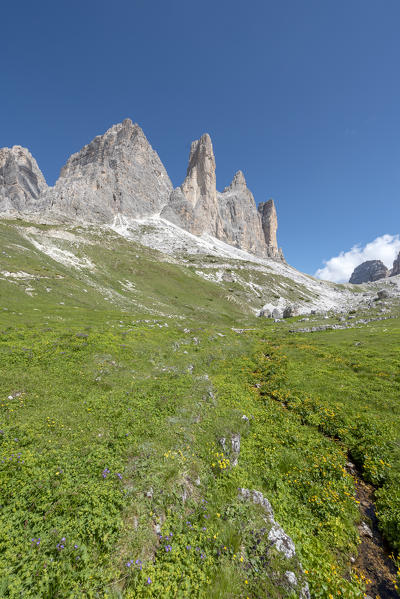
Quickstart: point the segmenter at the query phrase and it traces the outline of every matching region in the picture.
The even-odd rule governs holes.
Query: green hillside
[[[400,551],[400,324],[398,304],[392,303],[390,318],[347,329],[309,333],[291,332],[304,325],[298,316],[279,323],[254,317],[262,300],[243,283],[208,280],[197,271],[215,260],[212,256],[170,257],[105,230],[61,229],[18,222],[0,223],[0,372],[1,380],[0,469],[1,473],[0,598],[92,598],[181,597],[275,599],[305,597],[307,581],[312,598],[360,598],[368,591],[367,574],[358,564],[360,511],[354,477],[345,464],[353,461],[365,481],[375,486],[379,525],[394,553]],[[286,286],[290,300],[314,296],[308,288],[264,271],[257,276],[242,262],[224,259],[225,265],[275,295]],[[296,545],[296,555],[286,558],[268,538],[272,528],[261,506],[241,499],[238,488],[260,491],[271,502],[275,518]],[[311,326],[337,322],[336,316],[311,316]],[[240,451],[234,451],[231,441],[240,435]]]

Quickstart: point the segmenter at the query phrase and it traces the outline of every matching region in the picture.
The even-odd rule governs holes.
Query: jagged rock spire
[[[273,200],[269,199],[268,201],[260,203],[258,206],[258,211],[260,215],[266,245],[273,254],[275,253],[278,254],[278,247],[276,234],[278,225],[277,216],[275,205]]]
[[[216,164],[210,135],[206,133],[191,143],[187,173],[181,186],[173,190],[169,177],[157,153],[153,150],[140,127],[128,118],[121,123],[114,125],[105,133],[96,137],[79,151],[71,156],[61,171],[60,176],[54,187],[48,188],[36,162],[27,150],[18,146],[0,149],[0,212],[34,212],[51,220],[94,223],[113,223],[117,217],[139,218],[158,214],[196,235],[208,234],[236,247],[264,257],[283,258],[276,241],[277,218],[273,200],[260,204],[258,210],[242,171],[237,171],[231,183],[220,194],[216,188]]]
[[[20,146],[16,145],[11,148],[0,148],[0,212],[6,213],[21,212],[33,210],[40,195],[47,189],[47,185],[43,175],[38,166],[36,161],[28,150]]]
[[[211,140],[209,134],[204,134],[200,139],[192,142],[190,152],[186,178],[181,186],[172,192],[168,205],[163,209],[161,216],[194,234],[208,233],[229,244],[264,257],[283,259],[282,253],[278,249],[276,239],[277,220],[275,207],[272,201],[266,203],[265,208],[258,211],[252,194],[248,188],[242,171],[237,171],[231,183],[220,193],[216,191],[215,159]]]
[[[187,199],[194,207],[203,198],[207,198],[209,202],[215,202],[216,194],[216,177],[215,172],[216,166],[212,143],[209,134],[205,132],[200,139],[192,142],[190,150],[189,160],[186,177],[181,187],[182,191]]]
[[[180,187],[172,192],[169,204],[162,212],[162,216],[195,234],[207,233],[216,236],[220,223],[217,198],[215,170],[216,166],[210,134],[204,133],[199,140],[193,141],[191,145],[186,178]]]
[[[247,188],[247,184],[243,172],[240,170],[235,173],[235,174],[229,186],[225,187],[223,193],[236,188]]]

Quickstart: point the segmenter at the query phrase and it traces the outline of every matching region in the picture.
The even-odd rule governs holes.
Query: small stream
[[[361,542],[358,548],[358,555],[353,565],[359,573],[363,574],[367,580],[366,595],[371,599],[399,599],[399,595],[395,589],[394,584],[396,577],[396,566],[390,558],[391,550],[379,530],[377,517],[375,512],[374,493],[374,487],[364,482],[354,463],[348,462],[347,469],[354,479],[356,490],[356,498],[359,502],[361,521],[359,528]]]

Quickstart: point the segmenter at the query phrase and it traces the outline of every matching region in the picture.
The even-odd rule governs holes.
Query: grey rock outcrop
[[[168,205],[161,211],[161,216],[194,234],[199,235],[206,233],[216,236],[221,226],[217,198],[215,169],[216,167],[212,144],[210,137],[206,132],[199,140],[192,141],[186,178],[181,186],[172,192]]]
[[[393,267],[391,271],[390,276],[395,276],[400,274],[400,251],[397,257],[394,261],[393,263]]]
[[[284,316],[283,315],[282,311],[278,308],[274,308],[272,312],[272,318],[276,319],[280,319]]]
[[[384,290],[379,290],[377,293],[377,298],[380,300],[384,299],[389,298],[389,292],[387,290],[383,289]]]
[[[267,498],[259,491],[242,488],[238,488],[238,497],[243,501],[259,505],[265,515],[264,520],[271,525],[267,535],[270,546],[269,552],[273,548],[287,560],[292,560],[297,557],[295,545],[292,539],[275,519],[273,509]],[[297,562],[298,572],[298,578],[293,571],[285,571],[286,577],[292,588],[290,589],[301,599],[311,599],[308,583],[305,577],[305,572],[300,561]],[[265,534],[267,529],[261,529],[260,533]]]
[[[57,184],[42,197],[43,207],[54,216],[86,222],[111,223],[117,215],[137,218],[158,213],[167,202],[172,190],[172,184],[164,167],[156,152],[152,148],[140,127],[128,118],[121,123],[113,126],[103,135],[99,136],[77,153],[72,155],[62,169]]]
[[[264,258],[268,257],[284,261],[283,254],[278,248],[276,237],[277,219],[274,203],[271,199],[258,207],[241,171],[236,173],[230,185],[220,193],[216,187],[216,165],[211,139],[207,133],[191,144],[187,174],[181,186],[174,189],[160,158],[149,143],[140,127],[128,118],[113,126],[105,133],[96,137],[79,151],[71,156],[63,168],[54,187],[48,187],[34,159],[27,150],[18,146],[0,149],[0,214],[34,214],[47,221],[110,224],[132,219],[158,215],[195,235],[208,234],[230,245]]]
[[[261,218],[261,222],[266,246],[268,249],[268,255],[271,257],[284,260],[282,250],[278,248],[276,233],[278,226],[277,215],[274,200],[270,199],[267,202],[261,202],[258,206],[258,211]]]
[[[263,308],[259,311],[258,316],[260,317],[271,318],[272,316],[272,311],[268,308]]]
[[[27,149],[20,146],[14,146],[11,148],[0,148],[0,212],[11,214],[35,210],[38,199],[43,192],[47,189],[47,185],[43,175],[38,166],[36,161]]]
[[[283,318],[290,318],[297,315],[298,311],[296,307],[292,305],[289,305],[285,307],[283,311]]]
[[[260,256],[268,256],[268,249],[266,246],[260,218],[256,206],[253,195],[247,187],[246,181],[242,172],[238,171],[235,175],[230,185],[224,189],[222,193],[217,193],[220,217],[218,221],[219,227],[216,232],[217,237],[229,244]]]
[[[385,278],[389,275],[389,271],[382,261],[378,260],[370,260],[364,262],[355,268],[350,278],[349,283],[356,284],[360,284],[368,282],[375,281],[380,279]]]
[[[183,184],[172,191],[168,204],[161,212],[161,216],[166,219],[196,235],[207,233],[214,236],[228,244],[260,256],[283,260],[282,252],[278,248],[276,238],[277,220],[275,208],[272,200],[266,203],[269,207],[262,211],[258,211],[252,194],[248,188],[243,173],[238,171],[230,184],[221,193],[216,190],[216,166],[211,139],[207,133],[191,144],[187,174]],[[264,213],[265,230],[263,230],[263,215]]]

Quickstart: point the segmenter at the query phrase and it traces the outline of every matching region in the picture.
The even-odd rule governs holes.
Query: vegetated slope
[[[349,453],[377,486],[381,525],[394,546],[400,521],[398,506],[398,362],[399,321],[393,306],[390,319],[343,331],[289,333],[304,324],[295,319],[277,323],[254,317],[246,305],[247,290],[233,302],[224,285],[206,280],[179,259],[167,263],[161,254],[105,232],[84,232],[85,244],[79,243],[79,230],[64,231],[62,240],[24,230],[20,223],[2,228],[0,303],[1,432],[0,437],[2,496],[0,547],[0,597],[288,597],[303,596],[307,578],[312,597],[363,597],[362,573],[353,571],[350,558],[357,553],[359,515],[352,478],[345,468]],[[237,488],[256,489],[271,502],[275,518],[295,543],[297,554],[286,559],[269,538],[271,526],[261,506],[241,501]],[[316,325],[338,320],[311,316]],[[231,262],[238,273],[243,263]]]
[[[111,307],[129,308],[144,314],[185,316],[200,311],[236,317],[240,314],[253,317],[264,306],[283,308],[287,305],[295,306],[301,313],[330,310],[343,311],[367,301],[362,295],[365,287],[333,284],[316,280],[299,272],[287,265],[270,259],[261,259],[206,235],[197,237],[161,219],[152,217],[141,221],[131,221],[104,227],[40,225],[21,221],[2,221],[0,225],[2,247],[1,251],[0,276],[5,294],[18,295],[18,304],[25,295],[36,299],[40,296],[52,305],[63,301],[72,306]]]

